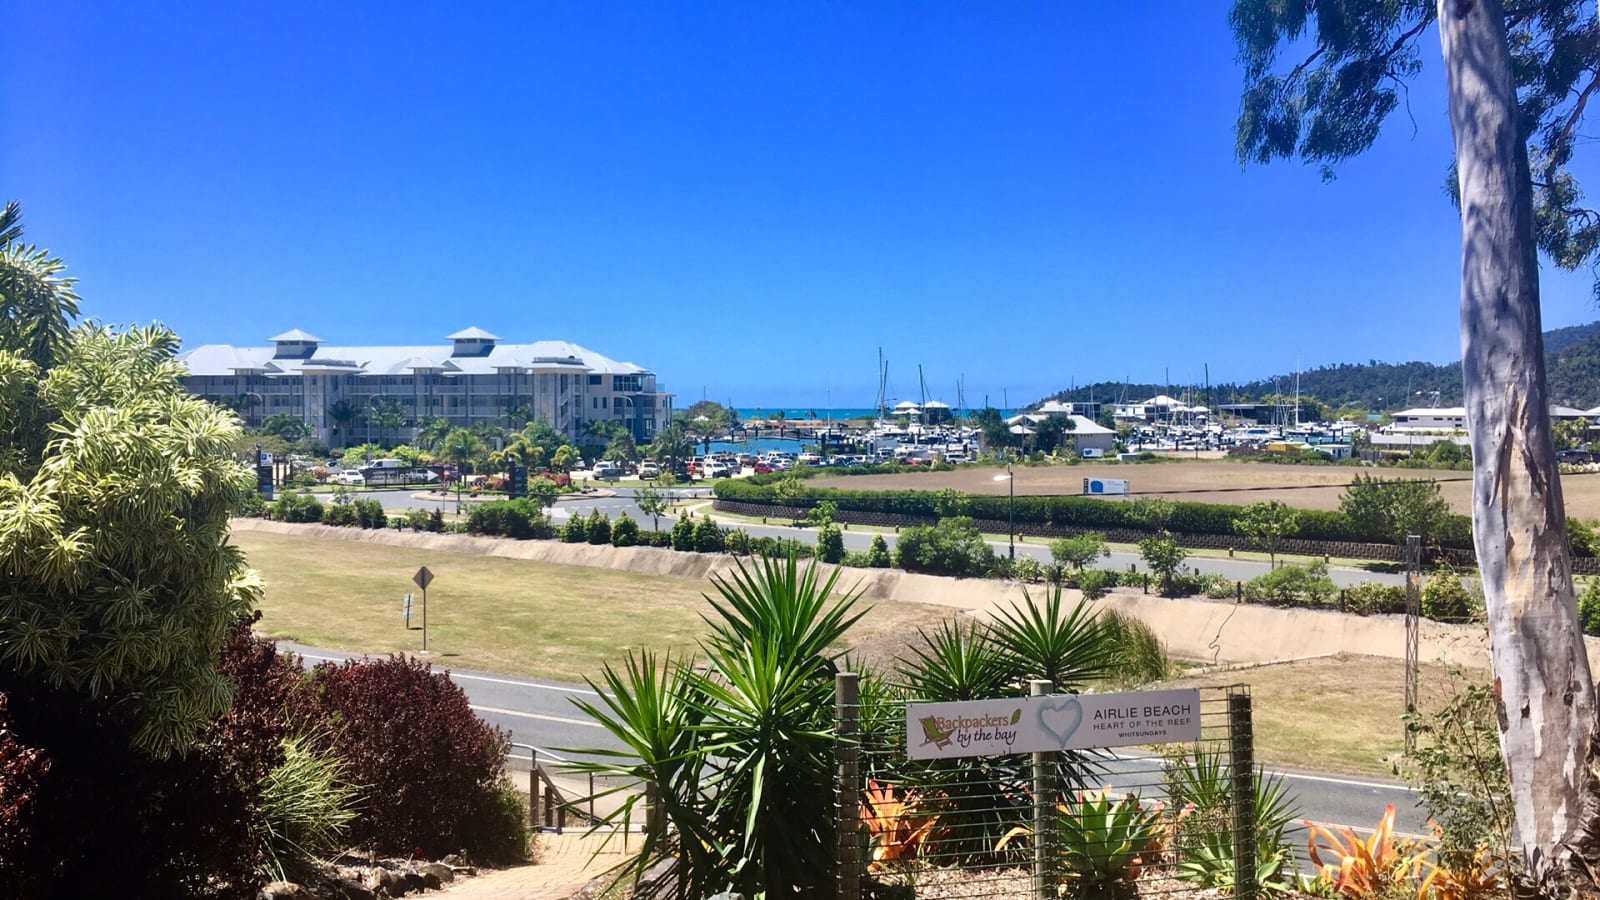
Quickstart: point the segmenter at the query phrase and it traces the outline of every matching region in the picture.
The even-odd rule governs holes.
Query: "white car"
[[[365,486],[365,478],[359,471],[351,470],[345,470],[336,474],[333,479],[337,484],[349,486]]]
[[[658,478],[661,473],[659,468],[656,464],[647,462],[640,465],[638,471],[638,476],[641,480]]]

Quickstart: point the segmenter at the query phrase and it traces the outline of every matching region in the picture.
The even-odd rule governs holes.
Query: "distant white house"
[[[1114,430],[1105,427],[1082,415],[1047,414],[1042,412],[1031,414],[1021,414],[1006,420],[1013,434],[1025,435],[1035,433],[1039,424],[1052,417],[1065,418],[1071,423],[1065,435],[1066,440],[1074,444],[1080,451],[1090,449],[1108,452],[1112,450],[1116,434]]]

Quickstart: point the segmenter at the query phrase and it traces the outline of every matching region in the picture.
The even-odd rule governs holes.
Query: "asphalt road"
[[[487,722],[510,732],[513,741],[540,748],[541,759],[598,759],[576,748],[621,750],[621,743],[571,703],[574,697],[594,701],[598,696],[588,687],[482,672],[451,670],[451,677],[462,687],[475,711]],[[1270,770],[1282,775],[1293,793],[1297,795],[1302,816],[1318,822],[1367,829],[1377,822],[1387,804],[1396,805],[1398,830],[1424,834],[1426,816],[1416,807],[1414,791],[1401,784],[1374,779],[1304,771]],[[1156,757],[1122,754],[1105,760],[1101,782],[1123,789],[1158,784],[1160,763]],[[351,654],[284,643],[286,647],[312,663],[351,658]],[[435,666],[450,668],[448,651],[434,659]],[[1295,844],[1304,846],[1303,836]]]

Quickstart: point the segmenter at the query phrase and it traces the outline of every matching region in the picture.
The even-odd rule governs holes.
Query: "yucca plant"
[[[1172,848],[1177,859],[1176,875],[1204,886],[1231,890],[1238,880],[1233,831],[1232,774],[1223,753],[1195,745],[1169,756],[1164,770],[1168,801],[1181,815],[1172,824]],[[1257,767],[1252,775],[1253,795],[1250,799],[1256,843],[1256,883],[1266,893],[1282,893],[1291,890],[1295,882],[1294,863],[1287,832],[1298,816],[1296,801],[1283,778]]]
[[[650,656],[630,660],[621,674],[607,667],[599,701],[577,704],[622,741],[627,750],[597,753],[606,759],[574,768],[656,787],[662,816],[639,856],[617,873],[635,880],[660,859],[673,856],[677,883],[686,896],[705,896],[730,889],[751,897],[780,889],[806,898],[832,892],[833,673],[841,639],[861,614],[853,610],[859,594],[833,597],[838,575],[822,578],[813,562],[801,567],[793,555],[786,560],[737,561],[733,574],[716,580],[702,666],[658,666]],[[640,801],[634,794],[602,826],[622,821]],[[676,846],[668,845],[667,823],[677,831]]]
[[[1081,601],[1066,608],[1061,586],[1054,586],[1047,591],[1042,605],[1024,587],[1022,602],[998,610],[990,631],[993,642],[1009,665],[1016,680],[1043,679],[1051,681],[1058,690],[1076,692],[1110,674],[1114,667],[1115,636],[1107,631],[1094,608]]]
[[[1137,894],[1135,884],[1150,855],[1159,848],[1163,827],[1161,810],[1145,808],[1134,795],[1113,799],[1110,786],[1101,790],[1081,792],[1075,804],[1058,807],[1056,845],[1064,884],[1063,895],[1078,900],[1132,900]]]
[[[361,787],[348,783],[343,762],[333,753],[317,748],[312,738],[298,734],[282,741],[283,760],[262,779],[257,818],[259,845],[268,874],[275,880],[288,880],[290,875],[304,869],[313,859],[336,848],[353,818]]]

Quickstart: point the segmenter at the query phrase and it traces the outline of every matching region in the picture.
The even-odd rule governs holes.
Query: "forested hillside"
[[[1306,370],[1299,374],[1299,392],[1303,398],[1314,399],[1335,408],[1352,407],[1377,411],[1436,405],[1451,406],[1462,403],[1461,367],[1459,361],[1443,365],[1424,362],[1386,363],[1373,360],[1366,363],[1347,363]],[[1551,402],[1586,409],[1600,405],[1600,322],[1552,330],[1545,333],[1547,369]],[[1286,373],[1240,384],[1231,383],[1190,386],[1102,382],[1055,394],[1045,399],[1111,402],[1132,402],[1165,393],[1206,405],[1258,401],[1275,394],[1289,396],[1295,391],[1295,374]]]

